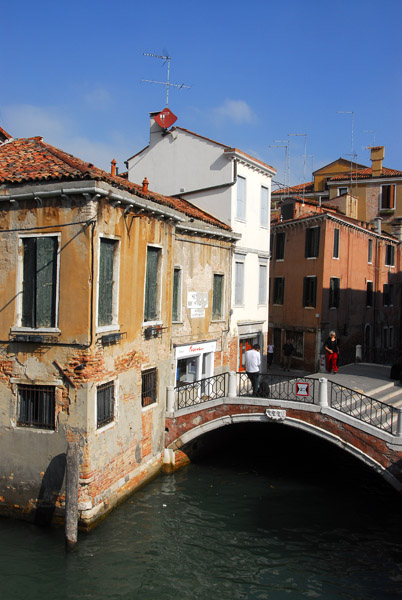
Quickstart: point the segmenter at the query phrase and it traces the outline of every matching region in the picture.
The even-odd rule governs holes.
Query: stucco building
[[[282,219],[272,224],[272,248],[270,326],[278,363],[285,339],[290,338],[295,348],[293,362],[295,367],[317,370],[323,349],[323,343],[332,329],[336,331],[341,345],[341,360],[343,364],[355,361],[356,345],[362,345],[362,358],[367,361],[379,362],[388,360],[392,362],[401,352],[400,310],[401,304],[400,274],[401,266],[401,244],[397,238],[378,229],[374,230],[368,224],[323,207],[313,201],[287,200],[282,207],[283,212]]]
[[[8,136],[0,146],[0,457],[0,513],[45,521],[64,515],[66,448],[69,442],[77,442],[80,452],[79,489],[79,510],[81,525],[89,526],[160,469],[162,460],[167,390],[190,378],[203,378],[229,369],[231,340],[228,325],[230,266],[234,243],[238,239],[229,226],[186,201],[149,192],[146,181],[140,186],[97,168],[35,138],[14,140]]]
[[[230,319],[228,325],[233,341],[231,366],[236,370],[244,369],[244,353],[253,343],[259,343],[265,349],[268,326],[269,233],[270,228],[271,181],[276,169],[236,148],[225,145],[180,127],[165,128],[158,123],[160,113],[152,113],[150,120],[150,142],[148,146],[127,160],[128,176],[129,181],[141,181],[146,177],[155,191],[171,196],[185,198],[230,226],[242,238],[237,242],[232,258],[230,279],[227,283],[231,289]]]

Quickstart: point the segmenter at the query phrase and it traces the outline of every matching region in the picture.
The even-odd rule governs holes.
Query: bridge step
[[[399,404],[402,404],[402,387],[399,382],[391,382],[387,384],[375,389],[370,391],[367,395],[380,401],[389,404],[393,406],[399,406]]]

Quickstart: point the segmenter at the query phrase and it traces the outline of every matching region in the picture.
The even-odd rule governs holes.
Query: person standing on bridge
[[[324,345],[326,353],[326,368],[329,373],[336,374],[338,370],[338,366],[337,364],[339,352],[339,346],[336,337],[335,331],[330,331],[329,336]]]
[[[247,375],[251,382],[253,390],[253,396],[257,396],[258,388],[259,390],[260,368],[261,362],[260,347],[258,344],[254,344],[252,348],[245,353],[245,366]]]

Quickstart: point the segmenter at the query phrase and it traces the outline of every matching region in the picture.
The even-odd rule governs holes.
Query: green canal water
[[[227,427],[200,442],[191,465],[172,475],[162,475],[143,488],[114,511],[99,527],[87,534],[79,533],[79,551],[66,554],[62,530],[40,528],[25,523],[0,520],[0,600],[104,600],[263,599],[385,599],[402,598],[402,498],[380,478],[344,452],[306,434],[276,424]]]

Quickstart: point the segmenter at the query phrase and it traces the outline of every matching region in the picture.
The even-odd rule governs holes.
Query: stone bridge
[[[165,471],[173,470],[188,460],[182,450],[185,445],[211,430],[237,423],[275,423],[300,429],[312,435],[318,436],[342,448],[365,463],[385,478],[393,487],[402,493],[402,410],[323,378],[298,378],[275,375],[264,376],[258,397],[252,397],[251,387],[246,374],[229,372],[176,388],[168,388],[164,461]]]

